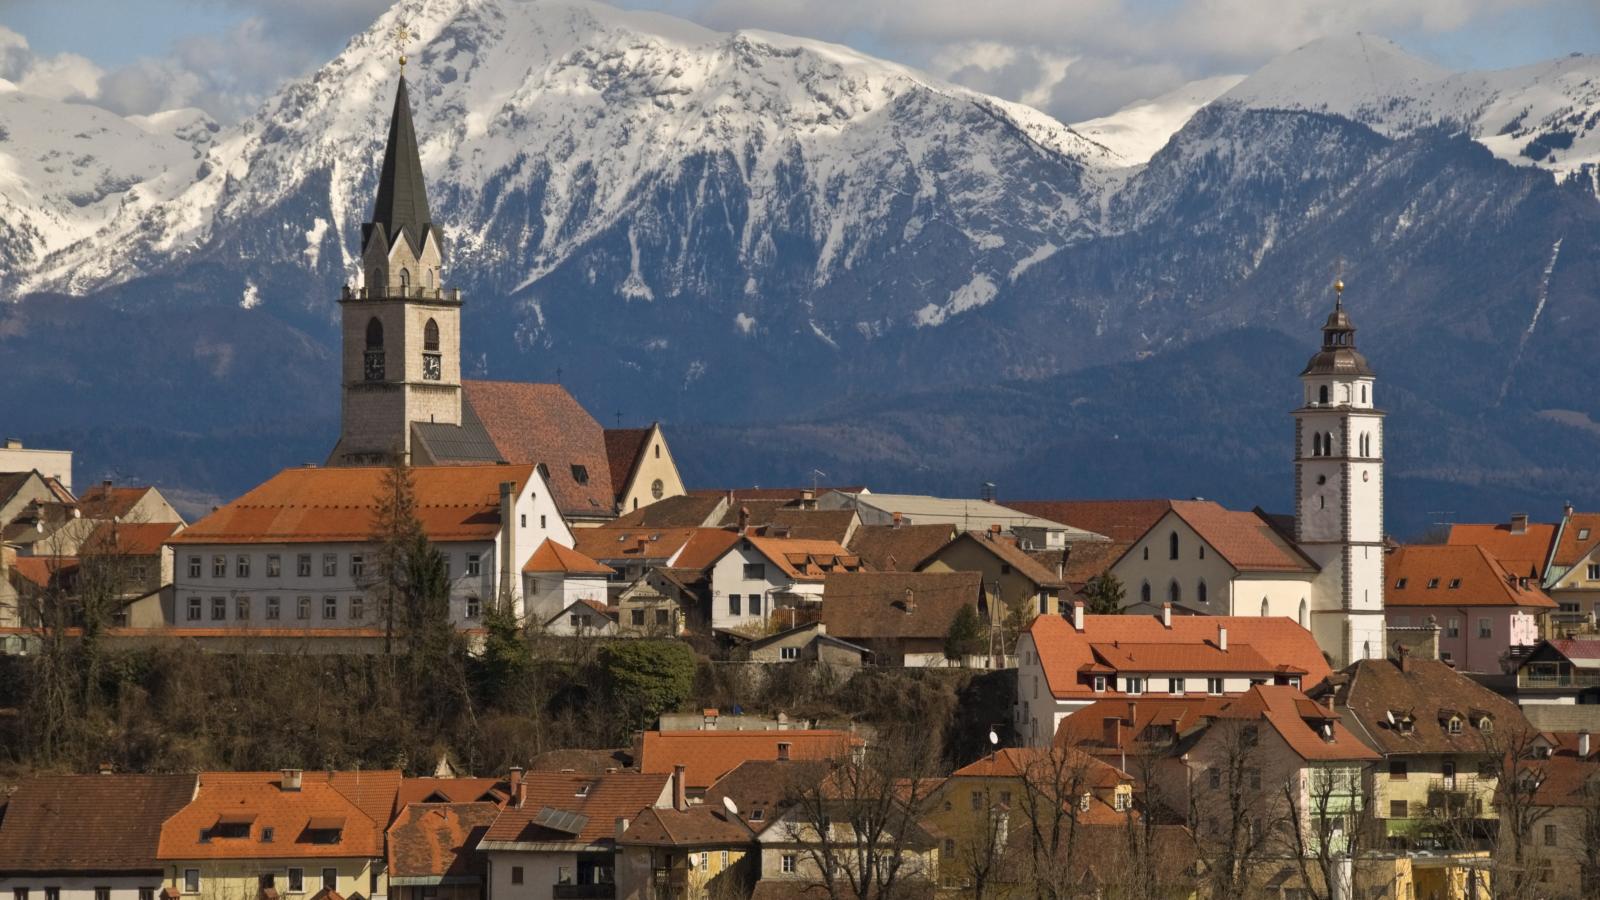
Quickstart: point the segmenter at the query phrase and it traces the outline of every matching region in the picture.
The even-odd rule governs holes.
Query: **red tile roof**
[[[393,813],[401,777],[399,772],[326,773],[313,771],[303,773],[301,790],[284,790],[281,772],[209,772],[199,775],[199,787],[192,801],[162,825],[158,857],[163,860],[257,858],[280,858],[288,854],[300,857],[381,858],[384,854],[384,832]],[[201,842],[200,835],[224,820],[236,822],[248,818],[248,838],[215,837]],[[335,827],[341,831],[338,843],[312,843],[308,832]],[[263,840],[266,827],[274,831],[271,842]]]
[[[1319,568],[1294,545],[1281,537],[1263,517],[1254,511],[1229,510],[1212,501],[1172,501],[1172,510],[1236,570],[1243,571],[1314,572]]]
[[[719,803],[715,805],[695,805],[683,810],[668,808],[650,808],[643,811],[631,823],[619,843],[630,845],[683,848],[726,847],[753,844],[755,832],[739,817],[732,814]]]
[[[1403,669],[1397,661],[1368,659],[1353,664],[1312,691],[1315,696],[1348,713],[1347,719],[1363,732],[1368,741],[1386,754],[1428,754],[1485,753],[1493,741],[1479,729],[1479,719],[1490,717],[1492,733],[1511,734],[1532,729],[1517,705],[1440,661],[1408,658]],[[1463,716],[1463,733],[1452,735],[1448,731],[1449,710]],[[1411,717],[1410,729],[1403,730],[1390,720]]]
[[[503,803],[509,795],[509,785],[504,779],[488,778],[461,778],[407,777],[401,781],[396,802],[401,807],[415,803],[451,803],[458,804],[484,802]]]
[[[960,607],[967,606],[976,608],[982,596],[982,572],[854,572],[830,574],[824,582],[822,616],[828,635],[853,642],[901,638],[945,638]],[[906,603],[909,591],[912,604]]]
[[[376,504],[389,471],[386,467],[289,468],[171,538],[171,544],[338,542],[370,540]],[[499,484],[514,481],[519,492],[533,474],[531,465],[419,467],[411,469],[418,517],[429,539],[437,542],[492,540],[500,526]]]
[[[670,559],[697,535],[697,528],[656,528],[604,526],[602,527],[573,529],[574,549],[595,560],[634,560],[663,563]]]
[[[488,872],[488,856],[476,847],[501,810],[495,803],[421,803],[405,806],[396,820],[387,830],[388,872],[390,878],[472,877],[483,878]]]
[[[99,519],[111,519],[126,516],[153,487],[147,486],[133,486],[121,487],[98,484],[86,491],[78,497],[78,506],[84,518]]]
[[[165,542],[184,527],[181,523],[136,523],[104,522],[86,540],[84,546],[87,552],[129,556],[153,556],[159,554]]]
[[[491,845],[538,842],[596,844],[613,842],[618,818],[635,818],[645,809],[668,801],[669,776],[664,774],[629,772],[611,772],[598,775],[534,772],[524,775],[522,804],[502,810],[483,838],[485,849],[496,849]],[[545,809],[575,813],[582,819],[563,823],[557,818],[554,825],[537,821]]]
[[[612,487],[616,495],[615,502],[622,503],[622,496],[647,446],[653,427],[643,428],[617,429],[604,429],[604,440]]]
[[[755,550],[778,567],[790,578],[797,581],[820,582],[836,571],[854,571],[860,568],[860,560],[835,541],[768,537],[748,533],[745,538]],[[682,568],[681,561],[675,564]],[[729,550],[734,545],[730,541]]]
[[[1021,778],[1027,773],[1041,771],[1041,767],[1081,766],[1083,773],[1082,783],[1093,787],[1108,788],[1133,782],[1132,776],[1108,764],[1068,746],[1066,750],[1072,757],[1052,759],[1050,750],[1043,748],[1006,748],[998,750],[952,772],[950,778]]]
[[[904,524],[898,527],[890,525],[861,525],[856,531],[849,544],[850,551],[860,556],[869,568],[881,571],[913,571],[956,536],[957,530],[951,524]]]
[[[0,872],[16,873],[37,871],[63,875],[76,870],[107,871],[161,870],[157,856],[163,821],[186,806],[194,790],[195,775],[105,775],[33,776],[22,780],[7,800],[0,823]]]
[[[724,501],[723,495],[714,494],[688,494],[666,498],[623,514],[612,523],[613,527],[627,527],[636,529],[693,528],[716,525],[721,521],[720,516],[714,521],[710,520]]]
[[[59,579],[69,584],[76,575],[81,564],[76,557],[29,556],[19,556],[14,559],[9,567],[16,575],[38,589],[48,588],[54,580]]]
[[[745,760],[718,778],[705,792],[704,803],[710,806],[720,806],[724,798],[733,800],[740,812],[740,817],[757,833],[776,821],[783,810],[803,791],[821,782],[828,772],[828,763],[821,759],[799,759],[781,760],[768,758]]]
[[[1304,759],[1325,761],[1344,760],[1377,760],[1379,755],[1355,737],[1343,724],[1334,710],[1318,705],[1298,689],[1286,686],[1257,685],[1233,702],[1222,707],[1219,716],[1248,719],[1261,718],[1270,724],[1293,750]]]
[[[1556,546],[1552,561],[1552,565],[1570,568],[1584,558],[1600,541],[1600,513],[1575,513],[1564,520]]]
[[[1522,579],[1511,574],[1479,545],[1403,545],[1389,553],[1385,564],[1386,586],[1385,607],[1520,607],[1538,610],[1556,608],[1557,604],[1546,595],[1536,581],[1529,579],[1524,587]]]
[[[1114,543],[1126,546],[1137,541],[1173,506],[1172,501],[1161,499],[1123,500],[1006,501],[1006,506],[1028,514],[1106,536]]]
[[[1117,615],[1084,615],[1084,630],[1078,633],[1068,620],[1054,615],[1036,617],[1026,631],[1032,638],[1051,693],[1057,698],[1093,698],[1097,696],[1087,673],[1097,666],[1109,666],[1112,661],[1095,653],[1095,645],[1148,645],[1150,649],[1142,650],[1134,674],[1158,672],[1199,676],[1237,672],[1237,667],[1185,669],[1179,665],[1217,666],[1234,655],[1269,664],[1263,675],[1297,675],[1308,687],[1326,677],[1330,670],[1312,634],[1289,618],[1202,616],[1172,616],[1170,628],[1157,616]],[[1206,650],[1217,646],[1222,627],[1228,629],[1228,652]],[[1148,667],[1142,662],[1143,657],[1151,658]]]
[[[672,563],[674,568],[701,571],[708,569],[730,549],[739,539],[740,535],[734,531],[720,528],[702,528],[696,530],[684,544],[680,553]]]
[[[590,575],[607,576],[615,573],[614,569],[599,562],[576,550],[561,545],[547,538],[535,551],[523,568],[524,573],[549,573],[556,572],[572,575]]]
[[[1455,524],[1451,526],[1447,541],[1451,545],[1472,545],[1479,546],[1500,561],[1510,573],[1523,577],[1531,577],[1542,581],[1547,562],[1550,558],[1557,530],[1556,525],[1544,523],[1528,523],[1523,531],[1514,531],[1511,524]]]
[[[512,464],[545,465],[550,489],[560,511],[570,517],[613,518],[616,499],[611,476],[611,466],[602,427],[561,385],[463,380],[463,392],[503,458]]]
[[[679,763],[686,766],[686,786],[692,789],[705,789],[746,760],[775,760],[779,758],[779,744],[788,743],[790,760],[824,759],[840,755],[862,741],[851,733],[837,730],[818,729],[813,730],[759,731],[696,731],[674,732],[647,731],[643,734],[637,761],[642,773],[670,774]]]

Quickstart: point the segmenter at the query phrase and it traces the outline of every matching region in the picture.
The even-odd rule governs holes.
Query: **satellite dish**
[[[1000,739],[996,731],[992,727],[988,734],[988,738],[991,745],[998,746]]]
[[[729,813],[737,817],[739,813],[737,806],[731,797],[724,796],[722,799],[722,803]]]
[[[1392,710],[1390,711],[1386,711],[1386,715],[1387,721],[1390,726],[1394,726],[1396,723],[1396,719]]]

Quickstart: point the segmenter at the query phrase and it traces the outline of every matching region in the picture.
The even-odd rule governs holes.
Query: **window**
[[[1427,581],[1426,588],[1430,590],[1438,588],[1439,583],[1439,578],[1431,578]]]
[[[1588,539],[1590,531],[1588,528],[1580,528],[1578,532],[1578,540],[1582,541]]]
[[[481,613],[481,606],[479,598],[469,596],[466,601],[466,618],[471,619],[478,619]]]
[[[1327,405],[1329,402],[1329,386],[1325,384],[1319,386],[1318,393],[1318,402],[1322,405]]]
[[[297,573],[298,577],[306,578],[312,576],[312,558],[310,554],[299,554],[297,557]]]
[[[1306,599],[1303,598],[1300,603],[1298,620],[1300,627],[1309,629],[1308,606]]]
[[[1223,693],[1224,687],[1224,680],[1219,677],[1207,677],[1207,690],[1208,694],[1219,695]]]
[[[1181,588],[1176,580],[1169,583],[1168,596],[1168,601],[1175,605],[1181,602]]]
[[[281,577],[281,556],[277,554],[269,554],[266,558],[266,577],[275,578]]]
[[[1179,541],[1179,537],[1175,531],[1169,533],[1169,559],[1174,560],[1179,559],[1179,554],[1180,548]]]
[[[241,596],[236,598],[236,618],[240,621],[249,621],[251,617],[251,599],[247,596]]]
[[[45,900],[60,900],[60,891],[59,887],[45,887]]]
[[[440,551],[440,558],[442,562],[444,576],[447,581],[451,578],[451,554],[444,551]]]
[[[213,574],[212,578],[225,578],[227,570],[227,561],[225,555],[213,555],[213,563],[212,568]]]
[[[322,618],[325,620],[332,620],[337,618],[337,598],[333,596],[325,596],[323,599],[323,611]]]
[[[275,834],[275,830],[273,826],[263,826],[261,833],[261,841],[264,843],[270,843],[274,840]]]
[[[526,514],[519,514],[519,523],[520,527],[527,528],[527,518]]]
[[[764,809],[757,807],[759,808],[752,809],[749,815],[749,819],[752,821],[760,821],[764,820]]]
[[[1404,818],[1408,817],[1408,808],[1406,800],[1390,800],[1389,818]]]
[[[1479,639],[1488,639],[1492,637],[1492,628],[1491,619],[1483,617],[1478,618],[1478,628],[1477,635]]]
[[[1198,544],[1197,546],[1199,559],[1205,559],[1205,548],[1204,544]]]
[[[1408,776],[1408,765],[1407,761],[1399,759],[1391,759],[1389,763],[1389,777],[1394,780],[1406,780]]]
[[[200,869],[184,869],[184,881],[183,893],[199,893],[201,888]]]
[[[222,597],[213,597],[211,604],[211,619],[214,621],[224,621],[226,617],[226,598]]]
[[[139,900],[155,900],[155,889],[152,887],[141,887],[139,890]]]
[[[1544,828],[1544,845],[1547,847],[1554,847],[1556,844],[1556,827],[1553,825],[1546,825]]]
[[[364,597],[360,595],[355,595],[350,598],[350,617],[352,621],[362,621],[365,617],[365,604]]]
[[[308,596],[302,596],[297,598],[297,603],[296,618],[299,620],[309,620],[311,617],[311,608],[312,598]]]
[[[1452,638],[1458,638],[1460,635],[1461,621],[1459,617],[1450,617],[1447,621],[1446,632],[1446,636]]]
[[[1451,735],[1460,735],[1462,732],[1462,720],[1457,717],[1451,717],[1448,722],[1448,730]]]
[[[338,870],[335,868],[323,868],[321,874],[322,889],[332,892],[337,892]]]
[[[522,866],[513,866],[511,869],[511,883],[515,885],[519,885],[524,883],[524,871]]]
[[[192,579],[197,579],[201,577],[202,564],[200,556],[190,556],[188,559],[188,577]]]
[[[467,553],[466,574],[472,577],[476,577],[481,575],[481,554]]]
[[[1140,591],[1141,602],[1148,604],[1151,602],[1152,596],[1151,587],[1148,582],[1143,582]]]
[[[656,624],[662,626],[666,626],[670,625],[670,611],[664,608],[656,609]]]
[[[426,322],[424,329],[424,345],[423,349],[426,351],[436,352],[440,350],[440,344],[439,329],[435,320],[431,318]]]
[[[1104,692],[1106,685],[1106,677],[1102,675],[1094,675],[1092,681],[1094,692]]]
[[[652,481],[650,491],[653,499],[660,500],[664,495],[664,482],[660,479],[656,479]],[[657,458],[659,456],[659,445],[656,449]]]
[[[743,565],[743,577],[747,580],[766,580],[765,563],[748,563]]]
[[[581,464],[571,464],[571,470],[572,478],[578,485],[586,485],[588,481],[588,474],[586,466]]]
[[[270,596],[266,598],[265,619],[275,621],[280,619],[281,609],[280,597]]]
[[[1169,679],[1169,692],[1173,694],[1183,694],[1185,691],[1186,683],[1184,678],[1180,677],[1174,677]]]
[[[364,577],[364,556],[361,554],[351,554],[350,559],[350,574],[352,578],[358,579]]]
[[[781,871],[784,873],[794,873],[796,869],[797,854],[787,853],[782,855],[781,860]]]
[[[240,578],[249,578],[251,570],[251,563],[249,555],[239,555],[236,559],[236,575]]]
[[[800,647],[783,647],[780,651],[781,660],[789,661],[798,660],[800,657]]]
[[[1457,578],[1449,580],[1448,589],[1453,590],[1459,589],[1461,585],[1461,579]]]
[[[737,594],[730,594],[728,597],[728,614],[737,616],[741,614],[741,596]]]
[[[1149,560],[1149,548],[1150,547],[1146,546],[1142,548],[1143,559],[1147,561]]]
[[[322,573],[324,577],[337,577],[337,554],[331,553],[327,553],[323,555]]]
[[[1600,564],[1589,564],[1587,567],[1587,580],[1591,581],[1600,580]]]
[[[1200,604],[1208,604],[1208,586],[1202,578],[1197,585],[1197,599]]]
[[[1212,767],[1208,769],[1208,782],[1210,789],[1217,790],[1221,788],[1221,769],[1217,767]]]
[[[202,618],[202,603],[201,598],[197,597],[188,597],[187,617],[187,621],[200,621]]]
[[[642,627],[645,623],[645,611],[642,609],[635,609],[631,611],[631,624],[636,627]]]
[[[1265,618],[1269,616],[1269,605],[1267,597],[1263,597],[1260,606],[1260,617]]]
[[[762,595],[752,594],[748,596],[749,602],[749,614],[755,616],[761,615],[762,609]]]
[[[1129,694],[1138,694],[1143,692],[1144,686],[1144,679],[1141,677],[1129,677],[1125,679],[1125,692]]]
[[[410,284],[410,274],[408,268],[402,268],[399,277],[399,283],[402,296],[407,295]]]

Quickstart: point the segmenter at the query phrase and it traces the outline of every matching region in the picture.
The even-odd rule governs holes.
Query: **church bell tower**
[[[412,424],[431,423],[460,426],[463,418],[459,345],[461,298],[459,290],[445,290],[442,279],[443,253],[438,229],[432,223],[401,58],[401,71],[371,220],[362,226],[362,286],[346,286],[339,301],[342,314],[342,433],[327,465],[382,465],[395,454],[412,459]]]
[[[1302,370],[1303,405],[1295,410],[1296,539],[1302,550],[1322,567],[1314,588],[1309,627],[1336,669],[1363,658],[1385,657],[1383,506],[1383,412],[1374,406],[1375,375],[1355,344],[1356,330],[1342,304],[1343,281],[1335,281],[1336,306],[1322,328],[1322,347]]]

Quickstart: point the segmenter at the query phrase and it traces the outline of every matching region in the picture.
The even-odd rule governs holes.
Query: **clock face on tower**
[[[385,373],[384,355],[381,350],[377,351],[370,350],[365,353],[364,360],[364,378],[368,381],[380,381],[385,379]]]
[[[437,381],[441,380],[441,360],[439,354],[431,353],[425,353],[423,356],[423,376],[425,380]]]

